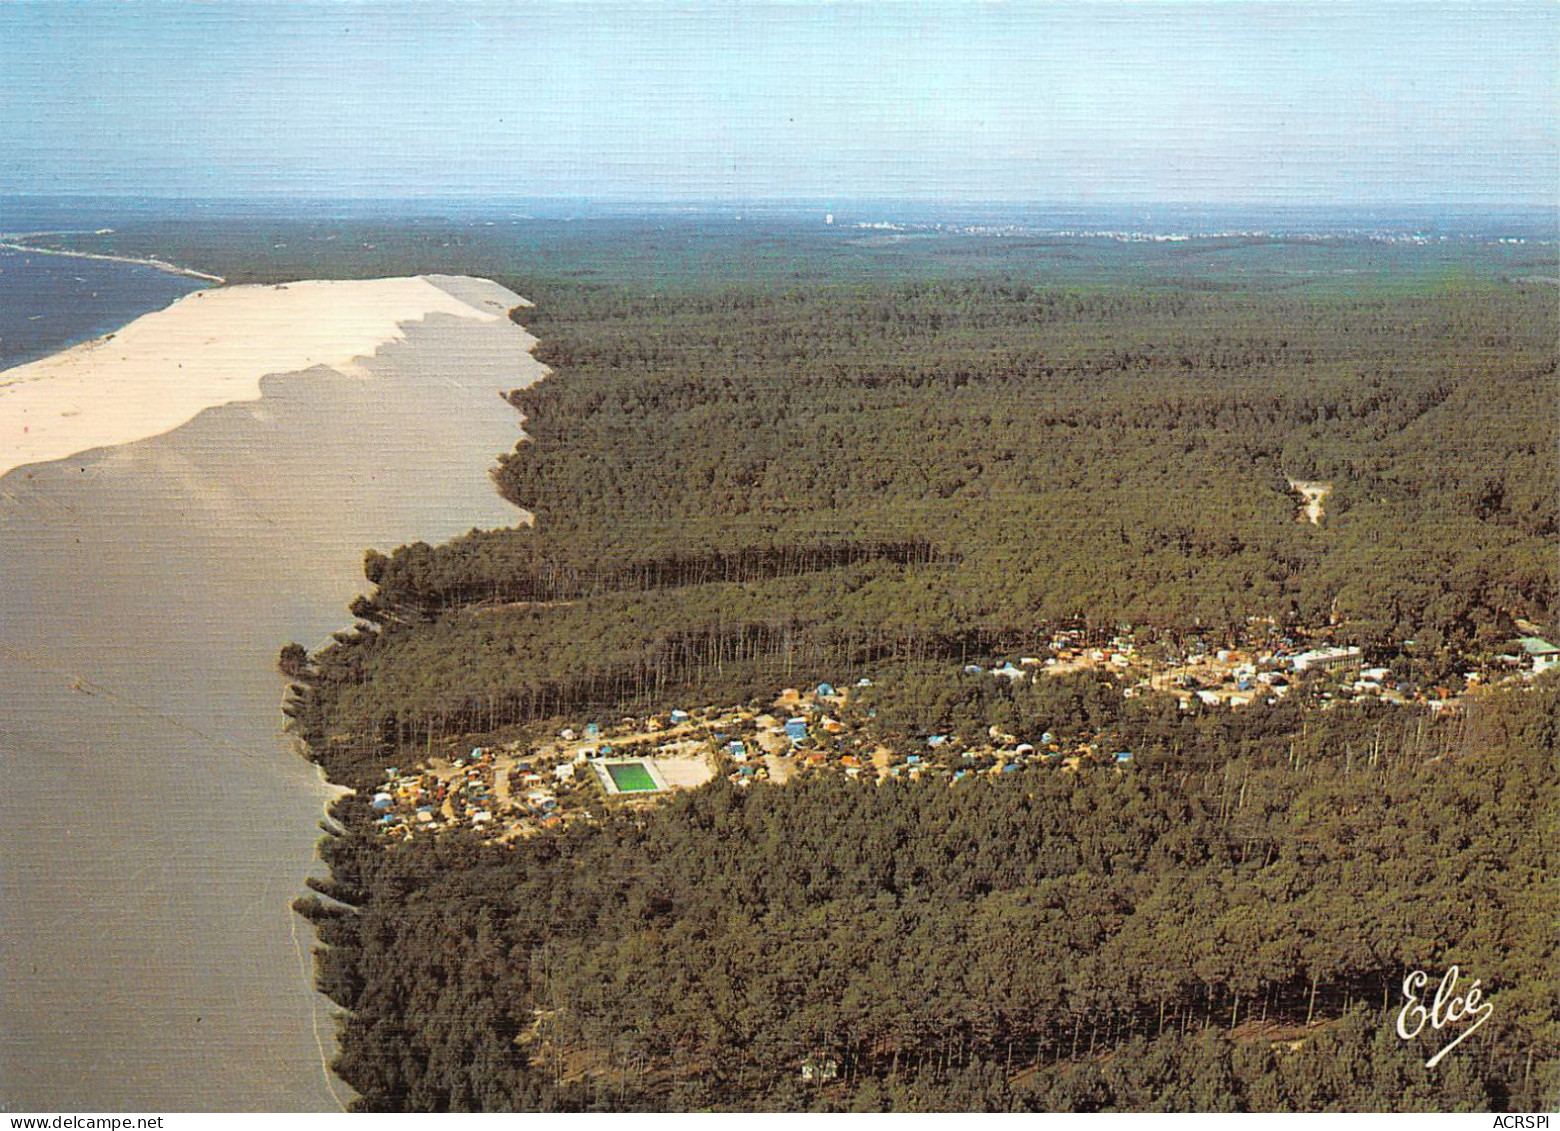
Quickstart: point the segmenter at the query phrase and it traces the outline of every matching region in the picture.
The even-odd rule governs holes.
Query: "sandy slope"
[[[259,398],[261,377],[324,366],[353,375],[356,360],[374,355],[386,343],[404,340],[401,326],[437,313],[486,322],[503,319],[507,312],[498,301],[484,301],[457,279],[435,281],[421,276],[360,281],[306,281],[273,286],[240,286],[196,292],[111,334],[32,363],[0,372],[0,474],[17,467],[162,434],[186,422],[208,407]]]
[[[347,603],[364,590],[363,551],[524,522],[524,514],[498,495],[488,469],[521,438],[521,415],[499,395],[546,377],[529,334],[505,315],[524,300],[491,281],[436,276],[362,284],[312,284],[305,290],[331,310],[279,309],[288,292],[234,288],[232,302],[270,312],[234,319],[226,355],[237,388],[268,369],[365,355],[342,371],[322,367],[265,376],[260,398],[217,405],[158,435],[0,474],[0,767],[0,1106],[16,1110],[331,1111],[352,1097],[323,1067],[334,1051],[334,1007],[314,994],[309,926],[289,909],[314,864],[326,789],[283,732],[277,650],[289,639],[316,648],[351,620]],[[230,292],[181,301],[201,322]]]

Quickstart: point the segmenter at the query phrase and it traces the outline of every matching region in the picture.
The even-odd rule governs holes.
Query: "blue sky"
[[[1560,6],[1552,3],[1123,3],[512,3],[302,3],[122,4],[27,1],[0,6],[0,193],[584,196],[629,199],[837,199],[892,196],[947,201],[1554,204],[1560,179]]]

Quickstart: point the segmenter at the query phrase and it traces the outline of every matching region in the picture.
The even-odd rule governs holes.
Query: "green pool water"
[[[654,791],[658,788],[647,768],[641,763],[609,764],[606,768],[618,790],[624,792]]]

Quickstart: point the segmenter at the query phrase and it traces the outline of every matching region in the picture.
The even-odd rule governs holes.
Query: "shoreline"
[[[265,376],[321,368],[361,377],[364,363],[392,343],[406,341],[406,327],[440,314],[484,324],[506,321],[509,307],[481,294],[458,295],[459,281],[422,275],[355,281],[307,280],[287,284],[239,286],[197,290],[110,333],[0,373],[0,476],[17,468],[54,461],[161,435],[222,404],[260,401]]]
[[[24,233],[0,234],[0,249],[24,253],[33,253],[149,267],[170,274],[207,281],[220,285],[226,285],[226,279],[220,276],[185,267],[154,258],[142,258],[38,246],[24,241],[51,235],[68,234],[59,232]],[[109,234],[113,229],[100,229],[86,234]]]

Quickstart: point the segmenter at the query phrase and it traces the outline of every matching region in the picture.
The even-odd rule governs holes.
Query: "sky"
[[[18,0],[0,6],[0,194],[584,197],[629,200],[902,199],[1106,203],[1556,204],[1560,184],[1560,5],[1553,3],[1256,2],[858,3],[453,3],[251,2],[110,4],[92,0]]]

